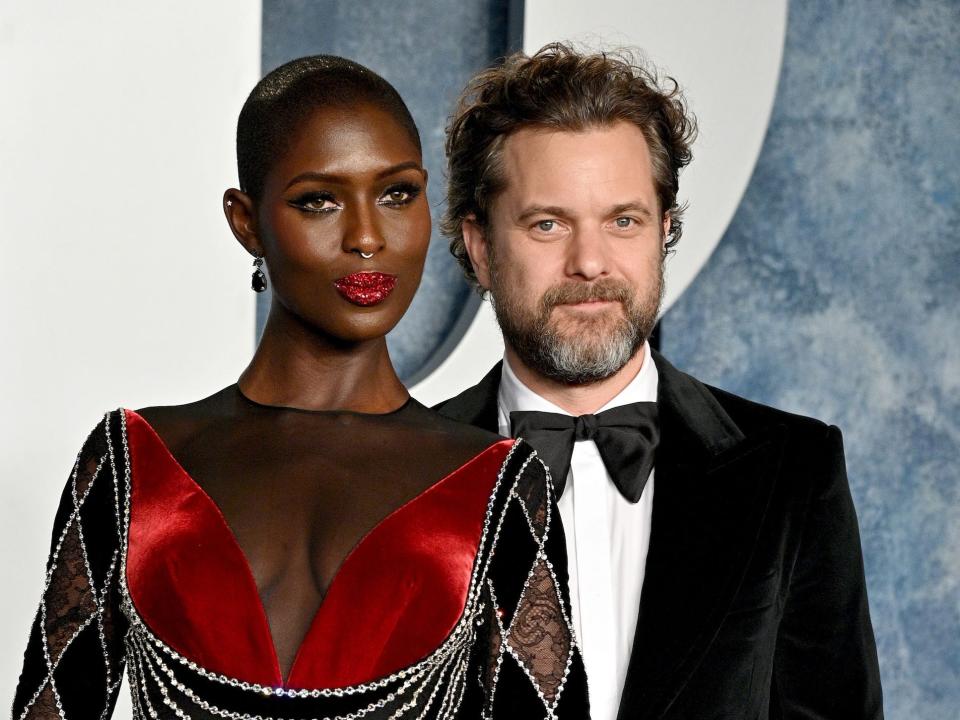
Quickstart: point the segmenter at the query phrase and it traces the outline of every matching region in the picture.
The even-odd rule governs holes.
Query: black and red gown
[[[64,492],[56,518],[44,591],[28,645],[12,718],[108,718],[126,668],[137,718],[588,718],[586,680],[571,626],[564,541],[547,472],[530,446],[448,421],[413,400],[387,414],[305,410],[259,405],[233,386],[192,405],[108,413],[85,441]]]

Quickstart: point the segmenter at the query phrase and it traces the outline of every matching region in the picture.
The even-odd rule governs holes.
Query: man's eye
[[[634,223],[633,219],[629,217],[618,217],[615,221],[617,228],[627,228],[631,227]]]
[[[537,229],[543,232],[550,232],[554,229],[556,225],[555,221],[551,220],[541,220],[536,225]]]

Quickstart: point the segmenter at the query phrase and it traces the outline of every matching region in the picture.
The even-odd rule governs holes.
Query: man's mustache
[[[548,309],[563,304],[574,304],[592,301],[603,301],[620,302],[626,305],[633,296],[633,289],[624,281],[611,279],[606,279],[590,283],[576,282],[570,282],[555,286],[547,290],[541,298],[541,308]]]

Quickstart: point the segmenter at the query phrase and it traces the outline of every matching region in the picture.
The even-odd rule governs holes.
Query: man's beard
[[[564,384],[577,385],[594,383],[612,376],[625,366],[647,340],[655,325],[663,291],[663,260],[659,261],[653,284],[643,295],[623,280],[604,279],[593,282],[569,282],[547,289],[535,308],[525,307],[511,289],[501,283],[495,260],[491,258],[490,271],[493,306],[505,341],[527,367],[545,377]],[[554,309],[557,305],[585,302],[590,300],[614,301],[621,303],[622,313],[584,313],[578,318],[550,319]]]

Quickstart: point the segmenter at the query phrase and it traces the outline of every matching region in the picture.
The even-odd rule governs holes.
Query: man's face
[[[642,132],[632,124],[621,122],[580,132],[523,129],[509,136],[504,145],[503,166],[506,188],[493,200],[485,232],[474,223],[464,223],[465,240],[480,284],[489,291],[507,344],[524,364],[542,376],[568,384],[583,384],[602,380],[618,372],[640,348],[654,326],[662,292],[662,274],[665,236],[669,231],[669,219],[662,218],[653,182],[650,155]]]

